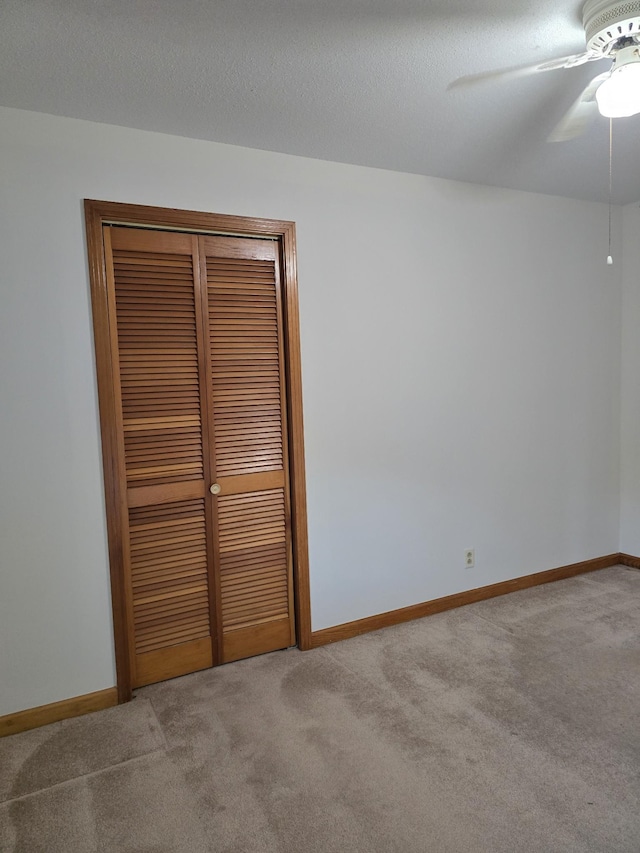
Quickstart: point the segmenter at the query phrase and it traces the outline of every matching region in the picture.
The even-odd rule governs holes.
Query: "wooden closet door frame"
[[[113,369],[112,348],[116,330],[111,328],[108,306],[108,287],[103,230],[104,225],[130,225],[195,233],[272,238],[278,241],[281,261],[284,323],[283,329],[288,426],[289,477],[290,481],[294,591],[297,645],[303,651],[311,648],[311,624],[302,402],[302,394],[295,230],[295,222],[253,218],[85,199],[85,214],[102,444],[118,697],[119,703],[131,700],[132,691],[127,595],[125,586],[123,557],[124,539],[121,520],[123,487],[119,459],[119,442],[116,415],[118,410],[115,392],[117,384]]]

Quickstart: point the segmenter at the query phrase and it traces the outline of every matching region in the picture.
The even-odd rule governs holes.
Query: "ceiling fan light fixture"
[[[614,66],[610,76],[599,86],[595,94],[599,112],[604,116],[610,118],[628,117],[640,113],[640,53],[637,45],[621,49],[616,56]]]

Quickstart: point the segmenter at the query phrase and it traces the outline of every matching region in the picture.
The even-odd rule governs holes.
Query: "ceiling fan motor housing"
[[[640,38],[640,0],[632,0],[628,2],[617,2],[610,0],[588,0],[583,9],[583,19],[588,51],[606,56],[623,46],[628,46],[632,41],[620,41],[628,39],[637,42]]]

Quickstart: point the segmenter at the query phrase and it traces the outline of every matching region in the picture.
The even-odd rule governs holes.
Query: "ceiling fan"
[[[536,65],[478,74],[460,78],[451,85],[457,86],[501,76],[514,76],[574,67],[594,60],[613,59],[612,64],[608,71],[598,75],[587,85],[549,137],[549,141],[566,141],[582,133],[593,116],[599,111],[601,115],[611,118],[627,117],[640,113],[640,0],[625,2],[621,0],[587,0],[583,8],[583,22],[586,40],[586,51],[580,54],[560,58]]]

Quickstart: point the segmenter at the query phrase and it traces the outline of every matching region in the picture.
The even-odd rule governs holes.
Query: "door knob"
[[[215,483],[210,486],[210,490],[211,494],[215,495],[219,494],[221,490],[221,486],[217,483]]]

